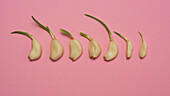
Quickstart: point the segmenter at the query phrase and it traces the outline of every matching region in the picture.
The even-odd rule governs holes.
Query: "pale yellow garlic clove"
[[[109,44],[109,47],[107,51],[104,56],[104,59],[107,61],[109,61],[113,59],[117,56],[118,52],[118,48],[116,44],[112,39]]]
[[[101,52],[101,48],[97,41],[93,40],[91,40],[89,44],[89,50],[88,48],[89,52],[89,57],[93,59],[97,58],[100,54]]]
[[[90,41],[88,50],[89,52],[89,56],[91,59],[95,59],[99,56],[101,52],[101,48],[98,42],[93,39],[91,39],[93,38],[88,35],[84,33],[80,32],[80,35],[86,38]]]
[[[128,59],[130,59],[132,55],[133,47],[132,43],[128,40],[127,39],[127,44],[126,57]]]
[[[50,58],[50,59],[54,61],[59,59],[63,54],[64,51],[63,48],[62,44],[55,38],[53,40],[52,38],[51,45]]]
[[[42,51],[42,47],[38,40],[37,40],[31,35],[25,32],[18,31],[14,31],[13,33],[12,31],[12,34],[16,33],[25,35],[32,39],[32,48],[29,54],[29,56],[28,56],[31,61],[35,60],[40,58]]]
[[[31,51],[29,55],[29,58],[32,62],[32,60],[36,60],[36,59],[40,58],[42,50],[42,47],[40,43],[39,44],[39,40],[38,42],[34,37],[32,40],[32,47]]]
[[[139,53],[140,58],[144,58],[146,56],[147,52],[147,45],[145,41],[143,41],[141,45],[141,47]]]
[[[70,53],[69,58],[73,61],[77,60],[81,55],[82,53],[82,48],[81,44],[78,40],[74,39],[72,35],[67,31],[63,29],[60,29],[62,33],[66,34],[67,35],[71,38],[69,45]]]
[[[79,41],[73,38],[73,39],[70,40],[69,49],[70,47],[70,54],[69,58],[73,60],[74,62],[76,60],[81,56],[82,52],[82,47]]]
[[[143,37],[143,35],[139,32],[140,35],[142,39],[142,43],[139,51],[139,57],[142,59],[146,56],[147,52],[147,45]]]

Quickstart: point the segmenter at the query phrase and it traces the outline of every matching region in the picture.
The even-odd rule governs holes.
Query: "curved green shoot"
[[[66,34],[67,35],[72,39],[74,39],[72,35],[67,31],[63,29],[60,29],[62,33]]]
[[[55,37],[51,31],[50,30],[48,26],[46,26],[46,27],[39,22],[32,16],[32,19],[42,28],[48,32],[53,39],[55,38]]]
[[[13,31],[15,32],[11,32],[11,34],[17,33],[25,35],[32,39],[33,39],[33,36],[28,33],[20,31]]]
[[[120,34],[115,31],[113,32],[122,38],[126,41],[127,41],[127,38]]]
[[[141,31],[138,31],[138,32],[140,35],[142,39],[143,42],[144,40],[143,35],[139,32]]]
[[[111,41],[112,40],[113,40],[111,33],[109,29],[106,24],[102,22],[102,21],[95,17],[87,14],[84,15],[87,16],[97,21],[103,25],[107,31],[109,35]]]
[[[55,37],[51,31],[48,26],[46,26],[49,33],[52,38],[54,39]]]
[[[92,39],[93,41],[92,37],[91,37],[88,35],[84,33],[80,32],[80,36],[81,35],[91,41]]]

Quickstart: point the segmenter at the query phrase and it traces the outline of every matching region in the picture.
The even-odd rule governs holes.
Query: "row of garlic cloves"
[[[43,25],[32,16],[32,18],[38,25],[49,33],[52,39],[51,41],[50,50],[50,59],[54,61],[55,61],[62,57],[62,56],[64,52],[63,46],[60,42],[60,41],[56,39],[56,38],[51,31],[48,26],[45,26]],[[97,21],[104,26],[104,27],[107,31],[109,35],[110,40],[108,49],[104,56],[104,59],[107,61],[109,61],[115,58],[117,58],[116,57],[118,53],[118,48],[112,37],[112,35],[108,27],[102,21],[95,17],[87,14],[84,15],[87,16]],[[67,31],[63,29],[60,29],[62,33],[66,34],[67,35],[71,38],[69,45],[70,53],[69,58],[73,61],[77,60],[81,55],[83,50],[82,47],[81,43],[76,39]],[[19,31],[15,31],[11,33],[17,33],[25,35],[32,39],[32,48],[28,56],[31,61],[34,60],[36,60],[40,58],[42,51],[42,47],[39,41],[34,38],[33,36],[28,33]],[[89,40],[89,46],[88,50],[89,52],[89,56],[91,59],[95,59],[100,56],[101,51],[101,47],[98,42],[88,35],[84,33],[80,32],[80,36],[81,35]],[[130,59],[132,55],[133,47],[132,43],[126,38],[122,35],[116,32],[113,32],[118,35],[126,41],[127,45],[126,54],[126,58],[129,59]],[[144,39],[142,34],[139,32],[140,35],[142,39],[142,42],[141,47],[139,52],[139,56],[140,58],[144,58],[146,56],[147,52],[147,45]]]
[[[37,40],[31,35],[25,32],[17,31],[15,31],[11,34],[17,33],[25,35],[32,39],[32,48],[30,52],[29,56],[28,56],[31,61],[36,60],[39,58],[40,58],[42,51],[42,47],[39,41]],[[70,33],[71,38],[69,46],[70,51],[70,55],[69,58],[73,61],[77,60],[81,55],[82,53],[82,46],[80,42],[72,37],[72,36]],[[90,41],[88,50],[89,52],[89,56],[91,59],[95,59],[99,56],[101,52],[101,48],[98,42],[86,34],[81,32],[80,34],[85,37]],[[52,38],[51,44],[50,59],[54,61],[58,60],[62,56],[64,51],[63,48],[62,44],[55,38],[53,40]],[[107,61],[109,61],[116,57],[118,52],[117,50],[118,50],[116,43],[114,41],[110,41],[108,50],[104,56],[104,59]],[[125,40],[127,44],[126,54],[126,58],[128,59],[132,56],[133,46],[131,42],[119,33],[115,32],[117,34]],[[144,58],[146,56],[147,50],[147,45],[141,33],[139,32],[140,36],[141,34],[142,42],[141,47],[139,52],[139,56],[140,58]],[[62,32],[66,34],[67,31],[63,29],[61,29]]]

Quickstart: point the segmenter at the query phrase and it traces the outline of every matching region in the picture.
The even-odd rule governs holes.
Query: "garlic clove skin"
[[[128,40],[127,39],[127,44],[126,57],[128,59],[130,59],[132,55],[133,47],[132,43]]]
[[[40,58],[42,51],[42,47],[38,40],[36,40],[36,39],[32,37],[32,48],[29,55],[29,59],[32,61]]]
[[[139,53],[139,57],[142,59],[146,56],[147,52],[147,45],[145,41],[143,40],[142,44],[141,45]]]
[[[97,58],[100,54],[101,52],[101,48],[97,41],[93,40],[91,40],[89,44],[89,57],[93,59]]]
[[[58,60],[63,54],[64,51],[63,48],[62,44],[55,38],[53,40],[52,38],[51,45],[50,49],[51,47],[50,55],[50,59],[54,61]]]
[[[107,61],[109,61],[113,59],[117,56],[118,52],[118,48],[116,44],[112,39],[109,44],[109,47],[107,51],[104,56],[104,59]]]
[[[73,38],[73,39],[70,40],[69,49],[70,47],[70,54],[69,58],[73,60],[71,61],[75,61],[76,60],[81,56],[82,52],[82,48],[81,43],[77,40]]]

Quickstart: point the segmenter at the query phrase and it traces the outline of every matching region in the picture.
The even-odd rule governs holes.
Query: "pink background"
[[[0,43],[1,45],[0,50],[0,96],[170,96],[170,47],[169,43],[170,39],[170,0],[83,0],[8,0],[0,0],[0,7],[1,16],[0,21],[1,28]],[[97,17],[104,21],[112,31],[117,31],[125,36],[133,43],[134,49],[132,58],[130,60],[126,60],[125,54],[126,42],[113,33],[113,37],[119,48],[119,53],[117,58],[110,62],[106,62],[103,60],[103,56],[107,49],[109,41],[108,35],[105,29],[97,22],[83,15],[88,13]],[[48,33],[39,27],[37,25],[31,18],[32,15],[44,24],[49,26],[58,39],[60,40],[64,47],[64,54],[62,58],[56,62],[52,62],[49,58],[51,37]],[[30,33],[42,43],[43,51],[41,58],[39,60],[32,62],[27,58],[31,48],[31,40],[24,36],[16,34],[12,35],[9,33],[15,30],[25,31]],[[75,63],[68,59],[69,53],[69,38],[63,35],[59,30],[61,28],[68,30],[76,38],[83,44],[83,54]],[[100,43],[102,48],[102,52],[99,58],[95,60],[88,59],[88,45],[89,41],[79,35],[80,31],[88,34]],[[142,60],[139,58],[138,54],[141,42],[141,39],[137,31],[140,30],[144,37],[148,45],[148,56]]]

